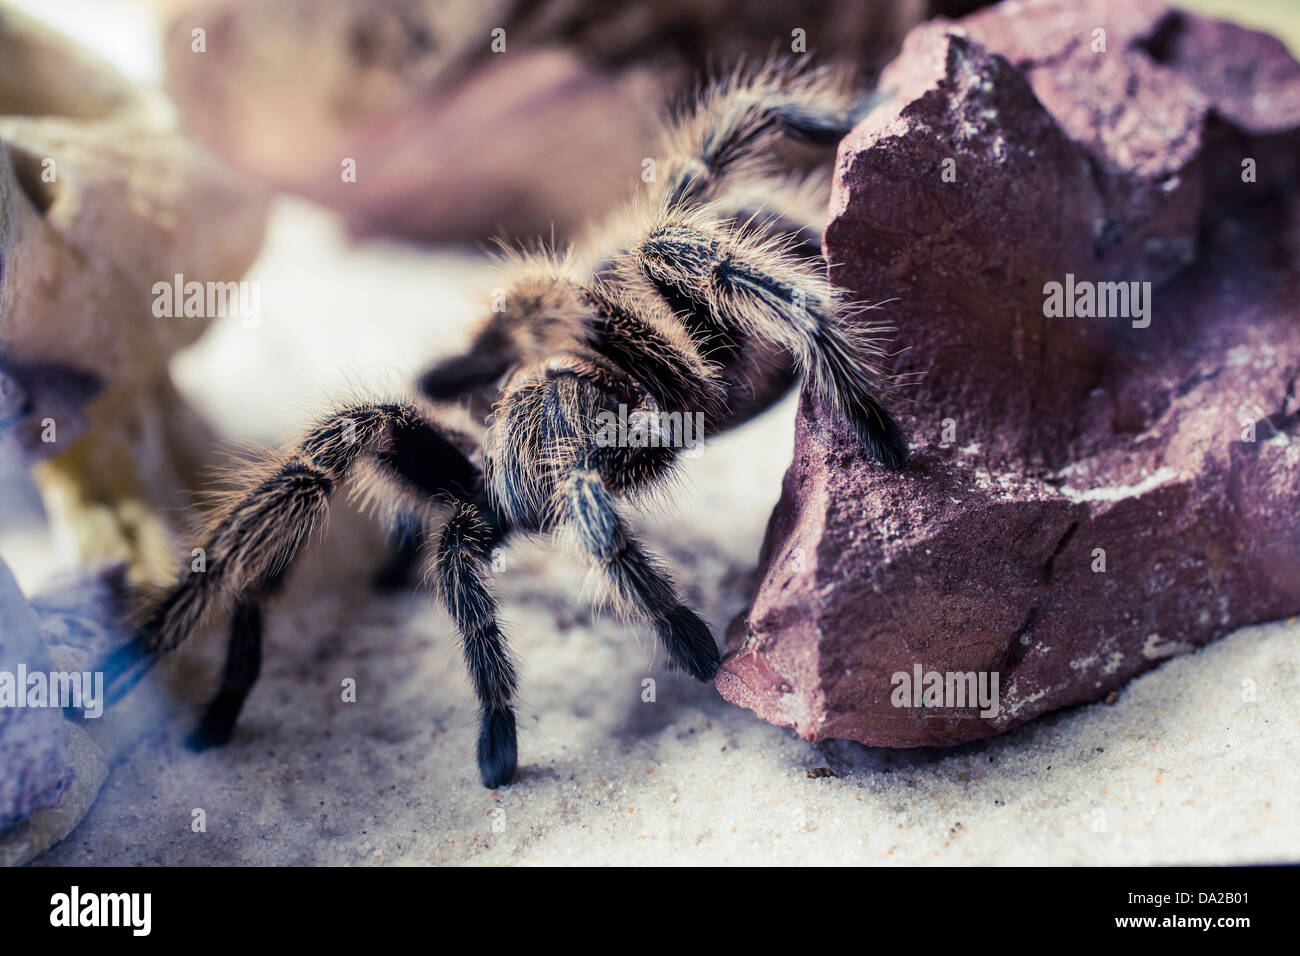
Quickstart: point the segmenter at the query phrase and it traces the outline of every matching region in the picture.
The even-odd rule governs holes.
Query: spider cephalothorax
[[[877,397],[879,330],[852,316],[831,286],[816,252],[826,178],[795,180],[774,174],[771,158],[786,137],[818,146],[833,145],[855,121],[858,101],[831,74],[770,65],[714,83],[670,128],[657,174],[632,209],[595,234],[587,246],[562,257],[543,251],[508,255],[499,306],[466,354],[441,362],[421,378],[420,390],[431,403],[461,402],[483,414],[481,443],[446,425],[429,409],[410,403],[353,403],[324,415],[299,443],[246,482],[210,522],[206,571],[187,574],[145,606],[135,640],[105,662],[110,701],[125,693],[160,654],[178,646],[217,603],[234,607],[222,685],[191,741],[200,746],[227,741],[260,667],[261,604],[276,593],[301,547],[323,524],[332,493],[348,485],[419,527],[428,577],[457,627],[482,715],[478,745],[481,780],[489,788],[510,782],[516,769],[515,673],[489,585],[489,555],[512,535],[570,530],[603,579],[616,608],[652,629],[674,664],[703,682],[714,676],[720,658],[709,628],[681,599],[666,569],[638,543],[615,501],[636,501],[670,475],[682,451],[672,441],[614,441],[603,424],[614,412],[702,417],[712,435],[740,423],[779,397],[801,369],[819,394],[848,421],[866,452],[893,468],[907,458],[905,437]]]

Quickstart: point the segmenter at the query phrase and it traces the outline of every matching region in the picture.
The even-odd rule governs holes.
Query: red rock
[[[882,84],[897,93],[842,143],[825,247],[833,276],[859,300],[882,301],[899,328],[896,366],[915,451],[903,473],[890,473],[860,456],[844,427],[806,393],[799,410],[794,457],[760,557],[759,588],[748,614],[732,624],[718,686],[724,697],[810,739],[847,738],[882,746],[947,745],[990,736],[1058,707],[1101,698],[1159,662],[1243,626],[1300,612],[1300,438],[1295,380],[1300,364],[1300,67],[1274,38],[1148,2],[1050,2],[1002,4],[959,22],[935,22],[913,30]],[[1045,284],[1075,281],[1153,282],[1149,327],[1134,327],[1134,319],[1045,317]],[[998,673],[1000,713],[892,706],[893,674],[923,671]],[[1106,53],[1092,52],[1093,30],[1106,30]],[[1246,159],[1256,160],[1257,182],[1242,182]],[[947,158],[955,160],[956,182],[941,179]]]

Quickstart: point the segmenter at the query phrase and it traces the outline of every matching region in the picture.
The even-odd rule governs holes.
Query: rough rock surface
[[[794,457],[765,540],[758,591],[748,614],[733,624],[718,686],[724,697],[811,739],[846,738],[883,746],[947,745],[1000,733],[1048,710],[1101,697],[1163,660],[1243,626],[1300,611],[1300,449],[1295,382],[1300,362],[1300,202],[1300,67],[1272,37],[1147,2],[1055,2],[1003,4],[955,23],[938,21],[913,31],[882,83],[896,93],[842,144],[825,246],[835,279],[864,301],[884,301],[899,330],[894,370],[904,382],[916,457],[902,474],[889,474],[857,454],[844,428],[809,395],[801,401]],[[976,708],[893,706],[894,674],[922,671],[998,673],[1001,708],[989,719]],[[1046,317],[1046,285],[1074,281],[1152,282],[1148,327],[1140,317]]]

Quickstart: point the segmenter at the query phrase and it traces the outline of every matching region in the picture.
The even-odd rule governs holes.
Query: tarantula
[[[171,588],[146,601],[132,640],[104,661],[108,701],[123,696],[162,654],[175,649],[218,603],[232,606],[222,683],[189,743],[198,748],[227,741],[261,666],[262,604],[278,592],[300,548],[323,526],[332,494],[347,485],[421,528],[426,546],[405,545],[385,574],[396,581],[418,551],[424,554],[428,578],[455,623],[481,712],[476,755],[482,783],[490,789],[511,782],[516,769],[515,671],[489,584],[490,554],[513,534],[543,534],[570,528],[603,577],[617,609],[651,627],[675,666],[704,682],[713,677],[721,659],[709,627],[681,598],[666,569],[635,539],[616,502],[639,502],[671,474],[682,449],[669,442],[609,442],[596,421],[621,406],[643,413],[704,413],[712,434],[734,427],[777,399],[803,370],[819,394],[850,424],[865,451],[889,468],[903,464],[908,442],[877,394],[883,329],[862,322],[834,290],[818,257],[825,179],[777,176],[773,158],[788,140],[831,148],[863,112],[850,87],[824,71],[771,63],[712,83],[668,126],[665,153],[646,195],[600,232],[587,252],[520,251],[507,257],[504,299],[466,353],[437,364],[418,381],[427,404],[462,402],[481,413],[481,440],[412,403],[356,402],[325,414],[296,445],[255,474],[212,517],[206,541],[207,571],[183,574]]]

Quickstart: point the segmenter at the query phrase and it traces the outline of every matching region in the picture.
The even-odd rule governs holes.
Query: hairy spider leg
[[[480,769],[486,786],[508,781],[514,769],[514,719],[510,708],[517,680],[499,627],[482,619],[495,606],[475,563],[465,560],[465,517],[468,507],[489,515],[487,541],[496,543],[505,538],[505,528],[486,503],[481,474],[450,435],[407,405],[362,403],[339,410],[321,420],[290,454],[276,462],[264,476],[250,478],[249,486],[218,515],[207,541],[207,568],[189,573],[151,605],[132,642],[114,652],[100,665],[106,675],[106,699],[112,704],[130,690],[160,655],[177,648],[219,603],[234,602],[226,661],[220,687],[189,743],[199,748],[227,742],[261,666],[262,602],[277,593],[304,543],[324,526],[331,496],[349,480],[362,457],[370,458],[378,478],[394,483],[409,496],[412,512],[423,505],[431,516],[442,502],[452,504],[452,518],[442,540],[457,543],[441,548],[433,561],[438,594],[461,631],[464,654],[483,713],[480,737]]]

